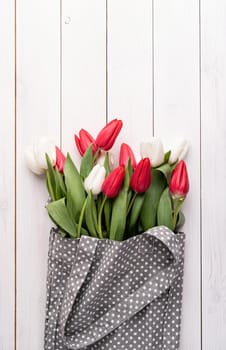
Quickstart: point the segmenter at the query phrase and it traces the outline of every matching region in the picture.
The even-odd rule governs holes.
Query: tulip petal
[[[25,152],[25,157],[26,163],[28,167],[31,171],[37,175],[41,175],[45,173],[45,169],[41,168],[37,162],[37,160],[35,156],[34,148],[35,147],[31,146],[30,147],[29,146]]]
[[[55,146],[54,142],[49,139],[46,137],[42,137],[35,145],[35,158],[36,156],[38,166],[44,169],[47,169],[46,157],[46,153],[47,153],[53,166],[55,165],[56,161],[56,153]]]
[[[188,152],[189,148],[189,142],[186,140],[184,140],[180,142],[179,145],[172,150],[171,153],[169,160],[169,164],[174,164],[174,163],[183,159],[184,159]]]
[[[130,158],[130,161],[133,169],[135,169],[137,165],[135,157],[133,152],[129,145],[125,143],[122,143],[120,148],[119,165],[123,166],[127,166],[127,164]]]
[[[150,161],[148,157],[141,159],[133,173],[130,182],[130,186],[135,192],[142,193],[146,191],[150,185],[151,183],[151,166]]]
[[[101,191],[102,185],[105,179],[106,171],[104,167],[99,165],[100,164],[96,164],[91,171],[84,181],[84,187],[88,194],[91,191],[93,195],[98,195]]]
[[[146,143],[141,143],[140,147],[140,151],[142,158],[148,157],[151,161],[151,163],[152,167],[156,167],[163,163],[164,161],[164,155],[165,157],[163,145],[160,139],[156,137],[153,137],[150,142]]]
[[[113,145],[121,129],[123,124],[121,120],[114,119],[105,125],[105,127],[101,129],[101,130],[98,134],[96,139],[96,143],[99,147],[100,148],[106,151],[108,151]]]
[[[105,178],[105,179],[102,186],[102,192],[109,198],[113,198],[117,196],[121,188],[124,178],[125,174],[125,170],[124,167],[120,166],[116,168]]]

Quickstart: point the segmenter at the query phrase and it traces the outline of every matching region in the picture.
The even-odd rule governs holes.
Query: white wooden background
[[[191,187],[185,210],[187,221],[184,229],[187,235],[186,251],[181,350],[226,350],[226,229],[225,199],[226,189],[226,2],[221,0],[19,0],[0,0],[0,152],[1,156],[0,197],[0,350],[43,350],[43,342],[46,268],[49,230],[51,225],[44,208],[47,195],[43,179],[36,177],[27,170],[24,161],[24,149],[43,134],[51,137],[67,151],[75,152],[73,134],[83,127],[95,134],[104,123],[114,117],[123,119],[125,125],[121,138],[134,146],[154,135],[162,136],[167,146],[185,136],[192,144],[188,159]]]

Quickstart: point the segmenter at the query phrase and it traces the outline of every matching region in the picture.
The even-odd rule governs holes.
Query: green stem
[[[93,163],[94,165],[99,156],[99,153],[101,149],[99,147],[93,157]]]
[[[79,238],[81,235],[81,231],[82,223],[84,215],[87,202],[87,200],[88,196],[85,200],[80,214],[79,221],[77,229],[77,237]]]
[[[136,191],[133,195],[133,196],[129,204],[127,211],[127,217],[133,205],[137,195],[137,193]]]
[[[175,230],[177,222],[178,215],[182,205],[184,201],[184,198],[182,197],[174,197],[173,200],[173,210],[174,208],[173,217],[173,231]]]
[[[103,239],[102,226],[102,214],[105,203],[107,199],[107,197],[106,195],[103,199],[103,200],[101,204],[98,216],[98,223],[97,227],[99,236],[102,240]]]

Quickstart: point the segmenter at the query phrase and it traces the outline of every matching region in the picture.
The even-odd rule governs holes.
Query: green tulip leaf
[[[46,207],[49,215],[52,219],[60,228],[64,230],[65,234],[67,232],[72,238],[76,237],[76,224],[69,214],[69,213],[65,204],[65,198],[60,199],[60,200],[49,203]]]
[[[69,214],[72,219],[75,219],[74,206],[72,196],[71,191],[67,191],[66,200],[66,204]]]
[[[58,200],[64,197],[65,197],[65,195],[62,190],[61,187],[60,183],[62,179],[61,180],[61,176],[59,172],[58,173],[58,169],[56,169],[54,170],[55,180],[55,200]]]
[[[115,240],[122,241],[124,237],[124,233],[126,225],[127,207],[127,192],[123,187],[114,201],[112,209],[111,225],[110,230],[110,239]]]
[[[88,230],[91,236],[96,237],[97,237],[97,231],[96,233],[97,223],[97,213],[95,204],[93,196],[91,192],[88,193],[86,208],[85,211],[85,222]]]
[[[59,199],[65,196],[66,192],[65,184],[64,183],[63,179],[63,175],[59,172],[57,168],[54,169],[52,165],[49,157],[47,153],[46,156],[46,160],[48,168],[46,174],[46,182],[48,191],[52,200],[54,201]]]
[[[52,200],[52,201],[56,200],[56,183],[54,170],[51,162],[49,157],[47,153],[46,154],[46,159],[48,170],[47,168],[46,177],[46,182],[48,191],[50,196]]]
[[[160,199],[157,212],[157,224],[158,226],[162,225],[167,227],[171,229],[172,230],[174,229],[173,218],[172,207],[171,196],[170,198],[169,188],[167,187],[163,192]]]
[[[129,189],[127,195],[127,208],[128,208],[132,198],[133,192],[131,189]]]
[[[81,227],[81,235],[89,236],[89,233],[85,228]],[[76,228],[78,226],[76,223]]]
[[[131,231],[132,233],[133,229],[138,221],[139,216],[144,202],[145,196],[145,194],[137,194],[137,195],[134,201],[133,205],[131,209],[131,213],[129,219],[129,225],[128,227],[130,233]]]
[[[185,217],[183,212],[181,211],[179,211],[178,218],[177,217],[176,231],[178,231],[185,223]]]
[[[104,215],[106,230],[109,235],[110,230],[110,226],[111,212],[111,203],[109,199],[107,199],[104,206]]]
[[[106,152],[104,163],[104,165],[106,172],[106,176],[110,174],[111,170],[110,167],[109,154],[110,153]]]
[[[84,188],[82,180],[79,174],[77,169],[74,164],[69,154],[68,153],[64,166],[64,171],[65,181],[66,187],[68,192],[70,192],[70,213],[73,212],[74,214],[75,221],[78,222],[80,215],[81,210],[86,197]]]
[[[48,191],[50,197],[53,202],[55,199],[55,195],[53,185],[51,181],[49,170],[47,170],[46,173],[46,184]]]
[[[167,181],[167,183],[169,183],[171,175],[172,170],[170,165],[167,163],[166,163],[162,165],[157,168],[154,169],[157,170],[161,172],[165,177]]]
[[[80,169],[80,174],[83,179],[87,177],[92,169],[93,165],[93,157],[92,148],[92,144],[91,144],[86,151],[82,159]]]
[[[63,239],[64,238],[69,234],[66,232],[66,231],[61,228],[58,227],[58,231]]]
[[[152,178],[151,185],[147,191],[145,193],[144,201],[140,215],[140,218],[143,229],[146,230],[157,225],[157,210],[159,202],[161,196],[163,191],[167,185],[167,183],[164,175],[159,171],[155,169],[152,169]]]
[[[170,159],[171,151],[171,150],[167,152],[166,152],[164,156],[164,163],[168,163],[169,159]]]
[[[127,192],[129,190],[130,186],[130,182],[131,176],[133,171],[131,163],[131,161],[129,158],[127,166],[125,168],[125,176],[123,186],[123,190],[124,188]]]
[[[62,197],[66,196],[66,188],[63,177],[63,173],[62,175],[56,167],[55,170],[55,176],[56,184],[57,182],[59,186],[62,194]]]

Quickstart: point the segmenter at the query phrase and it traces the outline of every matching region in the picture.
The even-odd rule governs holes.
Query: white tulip
[[[93,195],[98,195],[101,191],[102,185],[105,179],[106,171],[104,167],[99,164],[96,164],[91,171],[84,181],[84,185],[85,189],[87,192],[91,191]]]
[[[49,139],[45,137],[42,137],[35,145],[35,152],[37,161],[37,165],[43,169],[47,169],[46,154],[47,153],[50,159],[52,165],[54,166],[56,162],[56,152],[55,145],[52,140]]]
[[[171,151],[171,154],[169,160],[169,164],[172,164],[183,159],[184,159],[188,152],[189,148],[189,142],[187,140],[183,140],[178,146]]]
[[[164,161],[164,152],[163,145],[160,139],[156,137],[152,137],[151,141],[147,143],[141,143],[140,148],[141,157],[143,158],[147,157],[150,159],[152,168],[153,167],[156,167],[163,163]]]
[[[45,170],[38,165],[35,153],[34,148],[33,146],[29,146],[25,152],[25,157],[26,163],[29,169],[34,173],[38,175],[40,175],[44,174]]]
[[[106,152],[102,152],[100,156],[98,158],[96,162],[96,164],[98,164],[102,166],[104,166],[106,156]],[[114,159],[112,153],[108,152],[109,162],[110,169],[112,169],[114,164]]]
[[[56,151],[54,143],[46,137],[42,137],[35,145],[29,146],[25,152],[25,158],[28,168],[33,172],[38,175],[44,174],[46,169],[47,169],[46,154],[47,153],[50,159],[52,165],[54,166],[56,162]]]

